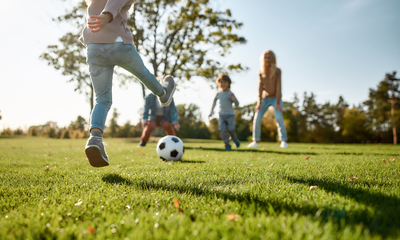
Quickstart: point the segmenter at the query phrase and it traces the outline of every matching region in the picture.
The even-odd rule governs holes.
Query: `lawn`
[[[258,149],[246,149],[247,142],[242,143],[242,147],[229,152],[223,151],[223,141],[184,139],[185,155],[180,162],[163,162],[157,157],[155,140],[142,149],[137,147],[138,139],[105,139],[110,160],[110,167],[94,168],[89,165],[83,151],[86,140],[58,140],[43,138],[0,138],[0,239],[206,239],[400,239],[400,146],[384,144],[321,144],[289,143],[289,148],[281,149],[277,143],[262,143]]]

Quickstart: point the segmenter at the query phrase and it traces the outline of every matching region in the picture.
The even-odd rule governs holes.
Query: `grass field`
[[[0,139],[0,239],[227,239],[400,239],[400,146],[382,145],[302,144],[289,142],[289,148],[283,150],[275,143],[262,143],[259,149],[245,149],[248,143],[244,142],[241,148],[228,152],[223,151],[222,141],[197,140],[183,139],[185,146],[185,154],[181,162],[163,162],[157,157],[155,149],[156,142],[152,142],[143,148],[137,148],[137,139],[105,139],[110,160],[110,167],[94,168],[88,164],[83,151],[86,140],[60,140],[24,137]]]

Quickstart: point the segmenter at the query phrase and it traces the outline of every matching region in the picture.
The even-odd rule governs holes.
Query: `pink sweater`
[[[90,32],[90,29],[86,26],[83,30],[81,37],[78,39],[85,45],[95,43],[105,44],[110,43],[114,43],[119,35],[123,40],[124,44],[133,44],[133,38],[132,34],[128,28],[126,23],[128,16],[128,11],[131,7],[135,0],[91,0],[88,7],[87,12],[87,18],[91,15],[100,15],[104,11],[112,13],[113,17],[113,21],[105,26],[101,31],[94,33]]]

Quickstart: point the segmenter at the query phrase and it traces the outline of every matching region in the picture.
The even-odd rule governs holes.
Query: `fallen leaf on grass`
[[[376,149],[379,149],[379,146],[376,146]]]
[[[141,155],[145,155],[145,154],[142,150],[140,153]]]
[[[93,235],[95,232],[95,228],[93,226],[89,225],[87,229],[87,233]]]
[[[387,162],[384,158],[382,161],[385,165]]]
[[[45,166],[47,167],[43,170],[45,171],[49,171],[50,169],[50,167],[49,166]]]
[[[394,157],[390,157],[391,162],[392,161],[395,161],[395,158]]]
[[[311,156],[307,156],[302,159],[306,160],[310,158],[310,157]]]
[[[317,189],[319,187],[315,186],[310,186],[309,190]]]
[[[268,167],[273,167],[275,165],[273,164],[272,164]]]
[[[249,155],[250,158],[253,158],[253,155]]]
[[[359,178],[355,176],[354,177],[350,177],[349,179],[350,181],[354,181]]]
[[[230,214],[227,215],[228,220],[233,221],[238,221],[240,218],[240,216],[234,213]]]
[[[309,149],[313,149],[313,147],[309,147]]]
[[[179,210],[179,214],[180,212],[182,215],[183,211],[179,204],[179,200],[175,198],[173,201],[174,201],[174,206]]]

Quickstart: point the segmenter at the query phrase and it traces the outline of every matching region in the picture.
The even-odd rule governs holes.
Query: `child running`
[[[235,112],[232,106],[232,102],[237,106],[239,106],[239,102],[235,96],[230,90],[231,81],[230,77],[226,74],[220,74],[216,80],[218,88],[218,92],[215,96],[209,117],[213,116],[213,112],[216,105],[217,100],[219,100],[219,115],[218,128],[220,132],[222,140],[225,144],[225,150],[229,151],[231,150],[231,146],[229,142],[229,136],[227,132],[229,133],[233,142],[235,143],[236,147],[240,147],[240,142],[237,137],[235,126]]]
[[[90,130],[90,135],[85,148],[85,153],[90,164],[94,167],[101,167],[109,165],[109,160],[102,141],[102,137],[107,115],[112,103],[112,83],[114,67],[119,66],[134,74],[149,90],[157,96],[161,106],[168,106],[171,102],[176,86],[172,76],[165,77],[161,84],[156,78],[145,66],[133,43],[133,36],[126,23],[129,15],[128,11],[134,4],[134,0],[86,0],[88,6],[87,10],[88,20],[87,25],[83,30],[80,40],[87,48],[87,62],[89,66],[89,71],[95,95],[95,105],[91,115]]]

